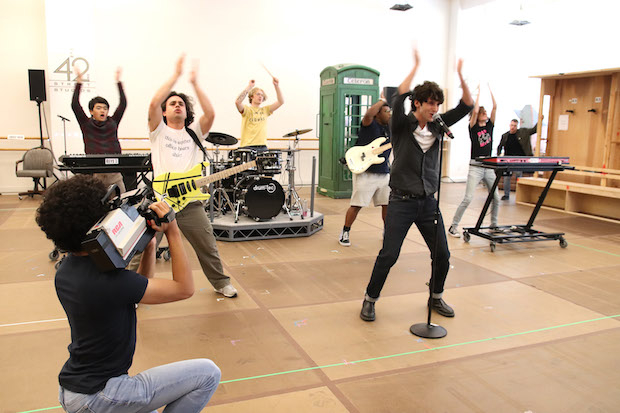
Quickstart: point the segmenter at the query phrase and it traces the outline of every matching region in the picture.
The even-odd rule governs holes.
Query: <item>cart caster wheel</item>
[[[24,199],[23,198],[23,196],[19,195],[18,198],[20,200]]]
[[[58,270],[62,262],[62,260],[57,262],[56,262],[54,266],[55,269]]]
[[[491,252],[494,252],[496,248],[496,244],[495,242],[491,242],[490,244],[490,248]]]
[[[561,248],[566,248],[568,245],[567,241],[562,237],[560,239],[559,237],[559,241]]]
[[[50,252],[48,256],[51,261],[57,261],[59,257],[59,251],[57,250],[52,250],[54,251]]]
[[[169,261],[171,259],[170,252],[169,250],[165,250],[162,254],[163,257],[165,261]]]
[[[463,240],[467,243],[469,242],[471,238],[469,232],[465,231],[463,233]]]

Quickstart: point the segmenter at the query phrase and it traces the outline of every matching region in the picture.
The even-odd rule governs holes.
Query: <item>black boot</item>
[[[431,304],[431,308],[433,309],[439,314],[445,317],[454,317],[455,313],[453,309],[448,305],[445,302],[442,298],[432,298]]]
[[[362,307],[362,309],[360,315],[361,319],[365,321],[374,321],[375,319],[375,302],[364,300]]]

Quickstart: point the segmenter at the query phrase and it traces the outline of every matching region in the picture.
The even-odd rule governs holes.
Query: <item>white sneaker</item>
[[[233,284],[229,284],[219,289],[214,289],[215,292],[223,295],[230,298],[235,297],[237,296],[237,292],[236,288],[231,285]]]
[[[351,245],[349,237],[349,231],[343,231],[341,234],[339,241],[340,245],[348,247],[348,246],[352,246]]]
[[[460,238],[461,236],[460,232],[458,230],[457,226],[453,225],[449,227],[448,233],[449,235],[456,238]]]

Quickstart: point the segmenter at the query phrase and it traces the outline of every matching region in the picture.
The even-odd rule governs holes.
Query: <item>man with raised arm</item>
[[[375,303],[378,299],[391,269],[398,259],[402,245],[411,225],[415,224],[423,237],[431,253],[431,268],[436,267],[435,277],[431,300],[431,308],[441,315],[448,317],[454,317],[454,311],[442,298],[445,281],[449,268],[449,252],[441,213],[435,223],[435,213],[438,207],[435,196],[440,178],[439,143],[443,130],[439,123],[433,119],[444,99],[443,91],[436,83],[428,81],[418,85],[410,92],[409,88],[418,68],[419,59],[417,50],[414,50],[414,67],[398,88],[399,96],[394,99],[392,107],[393,111],[391,123],[392,142],[394,157],[390,175],[391,192],[385,222],[385,230],[383,246],[377,257],[363,302],[360,317],[366,321],[375,321]],[[471,111],[473,101],[467,85],[462,76],[462,60],[458,60],[457,71],[462,89],[462,99],[456,107],[441,115],[445,123],[449,126],[456,123]],[[411,99],[412,112],[405,113],[404,103],[407,98]],[[437,238],[437,256],[434,247]]]
[[[339,239],[340,245],[350,246],[350,229],[362,207],[368,207],[372,201],[374,206],[381,206],[384,224],[390,192],[389,183],[389,157],[392,150],[388,149],[380,155],[385,159],[382,163],[369,166],[367,170],[358,174],[353,174],[352,181],[353,189],[349,208],[346,213],[344,226]],[[383,96],[367,110],[362,120],[355,146],[364,146],[369,144],[379,137],[387,138],[381,145],[390,144],[390,136],[389,121],[391,117],[391,111],[386,100]]]
[[[273,76],[273,82],[277,97],[277,101],[269,105],[261,106],[267,99],[266,93],[261,88],[255,87],[255,81],[251,80],[248,85],[236,99],[235,104],[239,112],[242,116],[242,125],[241,132],[240,147],[254,149],[258,151],[262,151],[267,150],[267,118],[285,103],[279,85],[279,80]],[[250,105],[244,105],[243,100],[247,95]]]
[[[471,143],[470,162],[466,186],[466,191],[463,199],[456,211],[448,232],[453,237],[460,238],[460,233],[458,229],[458,225],[465,211],[471,202],[476,189],[480,182],[483,181],[490,192],[496,178],[494,170],[489,168],[484,168],[477,165],[477,157],[490,157],[492,153],[493,132],[497,105],[490,87],[489,89],[493,105],[490,119],[483,105],[479,107],[480,89],[470,116],[469,131]],[[499,194],[495,189],[491,206],[491,227],[498,227]]]
[[[119,104],[113,115],[109,117],[109,103],[104,97],[97,96],[90,100],[88,105],[91,117],[86,116],[79,102],[79,98],[83,82],[83,74],[76,65],[73,66],[76,77],[76,83],[71,106],[82,132],[86,154],[118,154],[122,152],[118,137],[118,127],[126,108],[127,102],[120,79],[121,71],[119,67],[116,72],[116,80],[119,92]],[[93,176],[103,181],[106,186],[117,184],[121,192],[125,192],[125,187],[121,173],[98,173]]]
[[[59,182],[48,189],[44,200],[37,211],[36,222],[59,249],[69,252],[58,269],[54,279],[57,295],[67,316],[71,332],[71,342],[68,347],[69,357],[59,373],[59,400],[65,411],[110,413],[119,411],[150,412],[167,405],[165,412],[201,412],[217,388],[221,376],[220,369],[210,359],[197,359],[181,361],[148,369],[134,376],[129,376],[128,371],[132,364],[136,345],[136,303],[157,304],[178,301],[191,297],[194,292],[193,276],[183,245],[183,241],[176,221],[157,226],[152,220],[147,222],[153,229],[164,232],[168,240],[172,265],[172,279],[153,278],[156,252],[155,239],[150,242],[143,253],[138,272],[122,269],[101,272],[80,244],[92,226],[107,214],[108,206],[102,201],[108,190],[101,181],[89,175],[78,175],[67,180]],[[149,206],[162,219],[169,212],[169,206],[162,201]]]
[[[178,59],[173,76],[164,83],[155,94],[149,106],[148,118],[154,174],[155,178],[167,172],[185,172],[203,161],[203,153],[191,134],[190,129],[200,143],[204,142],[213,123],[215,115],[213,107],[208,97],[200,87],[197,80],[197,67],[190,74],[190,80],[204,114],[195,121],[192,100],[185,94],[172,91],[173,87],[183,72],[184,55]],[[195,251],[204,273],[216,292],[227,297],[236,297],[238,292],[224,273],[212,227],[201,201],[193,201],[177,213],[178,226]]]

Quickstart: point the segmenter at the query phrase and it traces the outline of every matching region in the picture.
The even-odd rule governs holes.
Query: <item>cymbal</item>
[[[296,136],[310,132],[313,129],[303,129],[301,130],[296,130],[286,134],[282,136],[284,137],[291,137]]]
[[[215,132],[210,132],[206,140],[211,143],[217,145],[234,145],[239,141],[234,137],[223,133]]]

